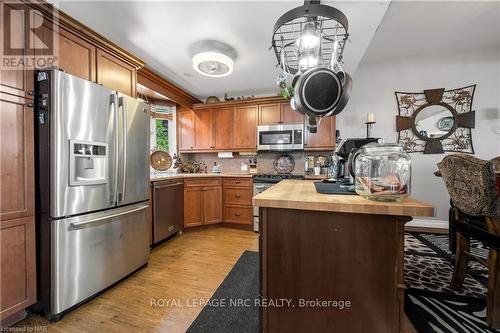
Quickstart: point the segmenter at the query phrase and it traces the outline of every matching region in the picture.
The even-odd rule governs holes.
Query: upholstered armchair
[[[470,237],[482,242],[490,249],[487,262],[478,258],[473,258],[488,267],[489,273],[487,300],[487,324],[494,328],[500,328],[500,203],[496,187],[496,180],[494,162],[481,160],[469,155],[455,154],[446,157],[437,165],[448,190],[453,206],[456,228],[456,255],[455,268],[451,284],[452,289],[460,289],[463,283],[468,265],[470,255]]]

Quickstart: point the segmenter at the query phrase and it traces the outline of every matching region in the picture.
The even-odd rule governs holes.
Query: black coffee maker
[[[353,185],[353,177],[349,171],[348,165],[349,157],[350,155],[355,153],[358,149],[367,144],[373,142],[378,142],[381,138],[350,138],[344,139],[338,144],[335,154],[339,157],[333,162],[339,165],[335,168],[337,173],[336,175],[332,175],[332,177],[338,180],[342,184],[349,185]]]

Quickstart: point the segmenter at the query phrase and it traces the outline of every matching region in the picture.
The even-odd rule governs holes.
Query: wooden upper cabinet
[[[0,153],[0,198],[0,220],[6,220],[34,215],[34,129],[33,131],[34,122],[33,101],[0,92],[0,124],[1,128]]]
[[[257,120],[258,106],[241,106],[239,107],[235,107],[234,118],[234,146],[236,149],[247,150],[256,150],[257,146]]]
[[[30,19],[28,15],[28,11],[19,11],[15,4],[2,2],[3,10],[3,14],[2,23],[0,23],[0,32],[1,36],[10,36],[11,45],[18,47],[22,55],[29,55],[28,44],[26,37],[28,32]],[[20,66],[13,69],[2,69],[0,75],[0,91],[6,92],[20,97],[33,98],[34,90],[34,70]],[[7,14],[10,19],[9,25],[6,20]]]
[[[97,82],[104,86],[118,91],[133,97],[136,97],[136,79],[137,73],[136,68],[108,53],[99,49],[97,51]]]
[[[259,114],[258,125],[270,125],[281,124],[281,113],[280,104],[266,104],[262,105],[259,105]]]
[[[304,122],[304,116],[298,112],[293,110],[290,105],[289,103],[281,103],[281,120],[283,124],[303,124]]]
[[[304,122],[304,118],[303,115],[297,112],[292,109],[289,103],[282,103],[278,104],[269,104],[259,105],[259,112],[258,125],[267,125],[290,124],[300,124]]]
[[[222,186],[216,187],[208,187],[203,189],[203,200],[204,220],[204,224],[211,224],[218,223],[222,222]]]
[[[86,80],[95,82],[96,64],[96,48],[91,44],[79,37],[63,29],[59,29],[59,67],[66,72]]]
[[[305,141],[304,150],[331,150],[335,149],[335,140],[336,142],[335,133],[335,116],[323,118],[318,128],[317,133],[311,133],[305,128]]]
[[[194,150],[194,138],[195,132],[194,128],[195,120],[194,111],[187,109],[181,109],[178,113],[178,120],[179,146],[179,150],[183,151],[190,150]]]
[[[219,150],[230,149],[234,147],[234,107],[228,107],[226,108],[221,108],[213,109],[214,117],[214,133],[215,141],[214,143],[215,149]]]
[[[194,137],[195,141],[194,148],[197,150],[208,150],[214,148],[213,125],[213,109],[208,109],[206,110],[198,110],[194,112],[195,118],[195,133]]]

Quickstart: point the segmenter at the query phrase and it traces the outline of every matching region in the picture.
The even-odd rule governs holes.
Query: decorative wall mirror
[[[475,124],[475,111],[472,111],[472,103],[476,84],[467,87],[450,90],[438,89],[424,90],[424,93],[418,93],[396,92],[399,114],[396,118],[396,129],[398,133],[398,141],[407,152],[422,152],[426,154],[444,153],[446,151],[468,153],[474,154],[471,131]]]

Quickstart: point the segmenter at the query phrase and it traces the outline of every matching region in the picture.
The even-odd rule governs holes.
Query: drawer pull
[[[239,212],[235,212],[235,216],[240,216],[240,213]]]
[[[31,107],[29,108],[33,107],[33,103],[29,102],[28,104],[27,102],[27,107]]]
[[[34,95],[34,91],[30,90],[28,90],[27,93],[29,96],[33,96]]]
[[[242,196],[239,194],[235,194],[236,199],[237,198],[240,198]]]
[[[235,182],[236,184],[240,184],[240,180],[236,180]]]

